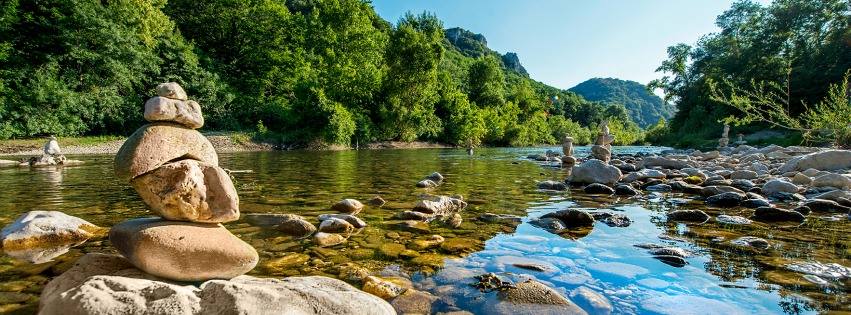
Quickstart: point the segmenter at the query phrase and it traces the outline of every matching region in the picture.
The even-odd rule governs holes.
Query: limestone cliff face
[[[504,65],[505,65],[506,69],[516,72],[525,76],[528,76],[528,72],[526,70],[522,65],[517,54],[512,52],[508,52],[502,56],[502,60]]]
[[[505,69],[519,74],[528,77],[528,73],[521,63],[518,55],[513,52],[509,52],[503,55],[487,47],[487,40],[484,35],[471,32],[462,28],[457,27],[446,29],[444,33],[446,41],[447,49],[451,49],[456,50],[466,57],[477,58],[486,55],[497,55],[502,62]]]

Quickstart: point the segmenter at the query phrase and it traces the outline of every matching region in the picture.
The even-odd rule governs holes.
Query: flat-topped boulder
[[[141,127],[126,140],[115,157],[115,174],[121,180],[128,182],[132,179],[151,171],[175,160],[188,159],[196,160],[212,166],[218,166],[218,157],[211,143],[200,132],[172,123],[153,123]]]
[[[171,220],[213,223],[231,222],[239,219],[239,199],[235,188],[228,174],[219,167],[192,160],[184,160],[167,164],[132,180],[131,184],[151,210],[164,218]]]
[[[157,218],[142,218],[123,222],[113,227],[109,234],[109,238],[115,248],[136,267],[150,274],[169,279],[181,281],[200,281],[212,279],[229,279],[243,274],[254,268],[258,261],[258,255],[253,247],[241,240],[219,224],[168,221]]]

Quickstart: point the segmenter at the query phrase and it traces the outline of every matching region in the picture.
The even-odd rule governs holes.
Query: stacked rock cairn
[[[252,270],[258,262],[258,255],[255,249],[225,229],[221,223],[237,220],[240,216],[238,195],[229,176],[218,164],[218,157],[211,143],[195,129],[202,127],[204,122],[199,103],[188,99],[183,89],[175,82],[159,84],[156,89],[158,95],[145,102],[144,118],[151,123],[143,126],[134,132],[122,146],[115,158],[115,173],[120,180],[129,182],[154,214],[160,217],[132,219],[121,223],[111,229],[109,239],[119,252],[138,268],[152,275],[179,281],[202,281],[212,279],[230,279]]]
[[[730,139],[729,138],[729,134],[730,126],[726,124],[725,124],[721,138],[719,140],[719,144],[718,148],[723,148],[728,147]]]
[[[576,163],[576,159],[573,155],[573,143],[574,139],[568,135],[564,137],[562,147],[563,151],[562,162],[562,166],[567,169],[571,169]]]
[[[615,140],[614,136],[610,134],[610,130],[608,127],[608,122],[604,121],[600,126],[600,130],[594,144],[591,149],[593,157],[604,162],[608,163],[611,158],[611,152],[612,148],[611,143]]]

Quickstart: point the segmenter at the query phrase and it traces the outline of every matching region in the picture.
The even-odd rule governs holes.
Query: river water
[[[329,248],[315,248],[309,240],[299,240],[240,221],[225,226],[259,251],[261,260],[251,274],[257,276],[325,275],[335,277],[344,269],[359,265],[377,275],[410,279],[416,288],[439,297],[432,307],[433,312],[459,310],[488,314],[496,300],[496,292],[481,292],[474,287],[474,276],[491,272],[516,283],[533,277],[568,296],[582,286],[607,298],[616,314],[719,314],[815,313],[831,310],[851,311],[850,282],[829,280],[818,284],[812,278],[784,268],[792,262],[836,263],[851,267],[850,220],[812,216],[801,226],[766,225],[724,226],[712,221],[697,226],[665,222],[666,211],[696,208],[715,216],[721,214],[748,216],[749,210],[712,208],[676,193],[648,193],[636,198],[590,196],[576,190],[561,192],[536,190],[538,180],[564,180],[563,170],[525,159],[526,155],[557,148],[481,148],[472,157],[457,149],[378,150],[329,152],[296,151],[221,154],[220,165],[234,172],[242,213],[295,213],[317,224],[316,215],[331,212],[328,206],[345,197],[366,201],[377,195],[388,201],[382,208],[368,206],[358,215],[370,225],[349,238],[347,243]],[[133,189],[113,176],[111,156],[78,156],[86,165],[57,169],[0,169],[0,223],[6,225],[22,213],[33,210],[56,210],[81,218],[106,228],[129,218],[151,215]],[[104,237],[77,246],[52,261],[34,265],[3,255],[0,259],[0,312],[35,312],[39,292],[50,278],[68,269],[76,258],[87,252],[115,252]],[[428,231],[412,232],[398,229],[392,215],[411,208],[422,193],[463,196],[469,205],[461,214],[465,222],[458,229],[432,223]],[[554,235],[527,222],[541,215],[566,208],[599,209],[626,215],[633,221],[629,227],[611,227],[598,222],[588,235]],[[407,244],[411,239],[439,234],[458,249],[435,248],[400,254],[390,243]],[[654,244],[679,247],[691,253],[684,265],[657,260],[636,244]],[[731,245],[729,241],[744,235],[768,239],[772,246],[764,251]],[[445,184],[430,190],[415,188],[415,183],[436,170],[445,176]],[[484,222],[476,219],[483,213],[521,215],[523,222]],[[617,147],[614,153],[659,152],[658,147]],[[596,310],[580,295],[571,299],[592,314]],[[587,155],[588,147],[578,147],[576,156]],[[535,265],[535,269],[520,268],[515,265]]]

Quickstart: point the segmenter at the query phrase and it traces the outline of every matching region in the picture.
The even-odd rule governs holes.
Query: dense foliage
[[[672,104],[668,103],[648,90],[645,85],[637,82],[617,79],[613,78],[595,78],[584,81],[569,90],[582,96],[587,100],[613,104],[623,104],[630,116],[640,127],[645,128],[656,123],[660,118],[667,120],[674,116],[675,108]]]
[[[393,24],[380,18],[367,0],[134,0],[13,0],[0,3],[0,139],[44,135],[129,134],[142,122],[142,105],[157,83],[175,80],[203,105],[208,128],[230,130],[255,129],[258,133],[287,143],[348,145],[376,141],[439,141],[465,146],[557,143],[568,133],[580,143],[591,142],[593,132],[589,128],[608,118],[622,143],[638,142],[643,137],[623,106],[589,101],[572,92],[560,90],[530,79],[515,53],[500,54],[488,48],[484,36],[461,29],[444,30],[441,20],[431,14],[407,15]]]
[[[738,1],[727,11],[718,17],[716,23],[721,31],[705,36],[693,46],[679,44],[668,48],[669,59],[663,62],[658,71],[665,73],[664,77],[651,83],[651,87],[662,88],[669,99],[677,104],[678,111],[668,126],[670,133],[662,137],[666,142],[677,145],[693,145],[705,139],[718,139],[725,118],[732,117],[746,118],[755,109],[769,110],[773,106],[782,106],[792,119],[804,119],[801,115],[807,112],[808,107],[830,101],[829,93],[831,84],[840,84],[851,63],[851,4],[846,0],[778,0],[766,6],[749,1]],[[782,91],[774,94],[782,96],[767,103],[750,102],[757,107],[731,106],[748,98],[754,100],[766,95],[765,87],[780,87]],[[751,119],[749,124],[734,128],[733,133],[753,131],[776,125],[765,121],[761,122]],[[841,109],[851,106],[847,103],[829,105]],[[732,95],[753,95],[736,99],[728,99]],[[814,121],[825,119],[805,118]],[[832,114],[828,111],[820,114]]]

